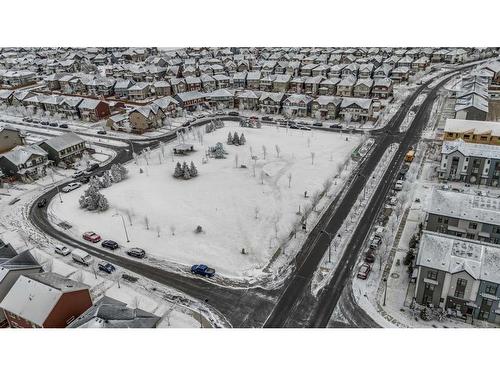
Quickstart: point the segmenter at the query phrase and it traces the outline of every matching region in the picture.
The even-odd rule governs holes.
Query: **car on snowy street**
[[[97,131],[97,134],[100,135],[106,135],[107,133],[107,131],[105,130],[101,130]]]
[[[369,263],[373,263],[375,260],[375,251],[373,249],[369,249],[365,254],[364,258],[365,262]]]
[[[116,267],[112,264],[108,262],[99,262],[98,265],[98,269],[107,273],[110,274],[116,270]]]
[[[72,251],[70,249],[63,245],[58,245],[56,246],[55,247],[55,252],[58,254],[65,256],[69,255]]]
[[[86,172],[92,172],[98,169],[99,168],[99,164],[98,163],[94,163],[90,165],[89,165],[86,170]]]
[[[205,265],[201,264],[199,265],[193,265],[191,268],[191,273],[198,275],[200,275],[206,277],[213,277],[215,274],[215,270]]]
[[[127,255],[138,258],[144,258],[146,254],[146,253],[143,249],[137,248],[132,248],[127,251],[126,250]]]
[[[43,198],[39,200],[37,204],[38,209],[39,208],[42,208],[46,206],[47,202],[48,201],[44,198]]]
[[[81,185],[81,183],[79,182],[72,182],[62,188],[62,190],[65,194],[66,193],[70,192],[80,187]]]
[[[72,176],[72,178],[74,178],[75,179],[83,176],[85,172],[80,170],[75,172],[74,172]]]
[[[364,280],[367,279],[371,270],[371,266],[369,264],[365,263],[363,263],[360,267],[357,274],[357,278]]]
[[[114,250],[120,247],[119,246],[118,243],[112,240],[104,240],[101,244],[102,247],[107,248],[113,250]]]
[[[102,237],[94,232],[90,231],[88,232],[86,232],[82,235],[83,239],[84,239],[90,242],[96,243],[100,241]]]

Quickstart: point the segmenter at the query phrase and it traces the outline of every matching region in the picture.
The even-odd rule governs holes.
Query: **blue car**
[[[99,262],[98,266],[99,270],[103,271],[109,274],[110,274],[116,270],[115,266],[110,263],[104,262]]]
[[[205,265],[199,264],[201,265],[193,265],[191,268],[191,273],[207,277],[213,277],[215,273],[215,270]]]

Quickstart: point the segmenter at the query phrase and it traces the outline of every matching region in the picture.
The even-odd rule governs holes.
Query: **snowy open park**
[[[97,231],[104,239],[114,239],[123,247],[142,247],[152,257],[170,262],[186,265],[203,263],[215,268],[218,274],[230,277],[258,276],[274,254],[281,240],[289,235],[299,216],[296,212],[309,204],[316,191],[321,190],[324,181],[336,175],[339,167],[344,164],[361,140],[359,136],[319,131],[305,131],[271,127],[253,128],[240,127],[237,122],[226,122],[225,127],[203,135],[201,140],[193,135],[187,135],[185,142],[194,145],[194,151],[186,155],[174,155],[171,151],[179,143],[175,141],[136,159],[127,165],[129,172],[125,180],[101,191],[109,202],[109,209],[101,213],[81,210],[78,201],[86,186],[63,195],[63,203],[54,198],[49,208],[54,223],[64,221],[73,227],[68,230],[76,237],[89,230]],[[189,180],[173,178],[175,165],[185,161],[189,164],[193,161],[198,171],[198,176]],[[206,151],[220,141],[227,153],[224,159],[207,158]],[[238,146],[226,144],[228,132],[244,133],[247,144]],[[123,216],[130,240],[127,244],[121,218],[116,213]],[[195,232],[199,225],[203,231]]]

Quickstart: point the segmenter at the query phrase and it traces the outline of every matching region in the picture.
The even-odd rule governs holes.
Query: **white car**
[[[72,251],[65,246],[61,245],[57,245],[55,248],[55,252],[58,254],[65,256],[69,255]]]
[[[399,191],[401,191],[403,189],[403,185],[404,181],[402,180],[398,180],[395,185],[394,190]]]
[[[65,194],[66,193],[70,192],[80,187],[81,185],[81,183],[77,182],[73,182],[62,188],[62,190]]]
[[[84,175],[85,171],[80,170],[75,172],[74,172],[72,176],[72,177],[76,179],[77,178],[82,177]]]

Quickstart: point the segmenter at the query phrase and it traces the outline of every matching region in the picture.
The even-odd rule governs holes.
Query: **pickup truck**
[[[199,265],[193,265],[191,268],[191,273],[207,277],[213,277],[215,274],[215,270],[205,265],[201,264]]]

